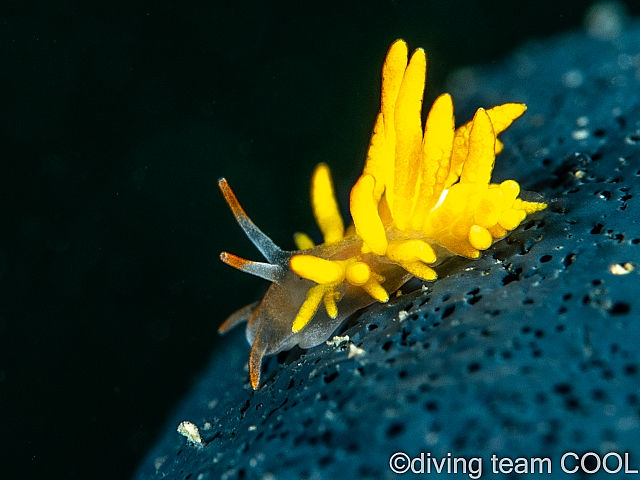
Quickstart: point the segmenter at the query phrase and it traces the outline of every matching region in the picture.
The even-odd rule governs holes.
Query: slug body
[[[311,201],[315,217],[324,237],[324,243],[317,246],[304,234],[295,234],[297,251],[284,251],[274,244],[246,215],[225,179],[219,179],[219,186],[238,223],[269,263],[253,262],[225,252],[221,254],[222,261],[244,272],[259,276],[272,282],[263,299],[241,309],[229,317],[218,330],[222,333],[247,320],[246,338],[251,345],[249,369],[252,388],[259,388],[262,357],[298,346],[309,348],[324,342],[348,316],[376,301],[386,303],[390,295],[414,276],[429,281],[436,280],[437,274],[433,267],[452,254],[474,258],[519,225],[527,215],[546,208],[546,203],[525,201],[519,198],[520,186],[515,180],[507,180],[498,185],[490,183],[495,157],[503,148],[497,136],[526,110],[523,104],[509,103],[485,110],[480,107],[471,121],[455,129],[451,96],[444,94],[436,98],[422,130],[421,112],[426,70],[426,58],[423,50],[416,49],[407,65],[408,48],[403,40],[396,40],[389,49],[383,68],[381,109],[375,125],[363,173],[351,190],[350,205],[353,226],[345,229],[336,201],[329,169],[324,163],[316,166],[311,183]]]

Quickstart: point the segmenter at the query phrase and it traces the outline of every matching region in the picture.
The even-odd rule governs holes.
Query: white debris
[[[365,350],[357,347],[355,344],[351,343],[350,342],[349,347],[348,358],[359,357],[365,354]]]
[[[167,459],[169,457],[165,456],[159,456],[161,457],[156,457],[154,460],[154,465],[156,472],[160,469]]]
[[[588,129],[580,129],[572,132],[572,138],[575,140],[582,140],[586,139],[589,135],[590,133]]]
[[[609,269],[610,273],[614,274],[615,275],[625,275],[631,272],[635,269],[634,265],[629,262],[625,262],[624,264],[616,264],[612,265]]]
[[[178,425],[177,431],[181,434],[186,437],[189,442],[199,447],[203,447],[203,442],[201,437],[199,431],[198,427],[190,421],[183,421]]]
[[[350,336],[347,335],[343,336],[335,336],[331,339],[326,341],[327,345],[336,347],[345,342],[349,342],[349,337]]]

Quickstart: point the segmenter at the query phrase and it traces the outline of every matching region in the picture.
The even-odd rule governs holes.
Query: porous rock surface
[[[210,367],[169,422],[164,435],[140,467],[135,479],[352,478],[394,478],[388,460],[398,450],[414,457],[427,452],[433,457],[480,457],[483,461],[482,478],[492,478],[490,457],[550,457],[554,476],[561,475],[560,458],[565,452],[629,453],[630,468],[640,469],[640,278],[640,25],[634,23],[619,37],[610,41],[595,40],[579,32],[523,47],[498,67],[465,71],[450,85],[460,121],[469,118],[475,108],[511,101],[526,102],[529,111],[502,136],[506,149],[498,158],[494,180],[513,178],[551,201],[548,209],[528,219],[506,239],[497,243],[478,260],[452,259],[439,268],[440,280],[423,286],[414,280],[386,305],[374,305],[354,317],[335,334],[342,338],[306,351],[295,349],[265,361],[262,388],[254,393],[249,386],[247,370],[248,347],[240,328],[214,353]],[[191,444],[175,430],[184,419],[197,425],[204,445]],[[446,474],[446,478],[470,478],[468,473]],[[610,478],[601,470],[590,478]],[[615,458],[609,459],[609,469],[616,468]],[[584,465],[594,469],[593,456]]]

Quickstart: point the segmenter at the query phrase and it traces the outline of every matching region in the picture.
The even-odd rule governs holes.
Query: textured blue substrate
[[[350,478],[393,478],[388,459],[396,451],[440,457],[482,457],[484,478],[492,477],[490,457],[550,457],[555,479],[563,476],[559,459],[565,452],[629,453],[630,468],[640,469],[640,223],[640,27],[636,23],[617,39],[606,43],[578,33],[524,47],[500,66],[466,73],[471,82],[452,84],[458,119],[466,120],[477,106],[489,107],[507,101],[526,102],[529,111],[503,135],[506,151],[498,157],[494,180],[513,178],[552,201],[549,209],[534,216],[476,261],[453,259],[439,268],[440,279],[425,289],[415,280],[387,305],[376,305],[353,318],[337,334],[350,337],[340,344],[286,352],[265,362],[264,387],[254,393],[249,386],[246,365],[248,347],[241,331],[234,332],[212,358],[211,365],[168,424],[166,433],[141,466],[135,479]],[[202,449],[189,444],[175,429],[183,419],[196,423],[206,444]],[[610,267],[629,263],[638,268],[625,275],[613,275]],[[441,474],[447,478],[469,478],[469,474]],[[602,471],[589,478],[611,478]]]

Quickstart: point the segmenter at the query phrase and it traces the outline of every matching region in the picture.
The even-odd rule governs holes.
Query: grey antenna
[[[251,241],[267,260],[273,264],[281,264],[289,259],[289,255],[281,249],[263,232],[253,223],[241,206],[225,178],[219,178],[218,183],[219,187],[237,222]]]

